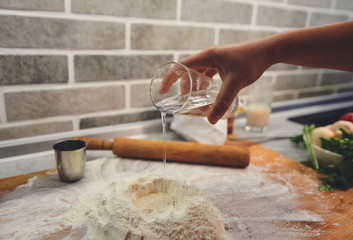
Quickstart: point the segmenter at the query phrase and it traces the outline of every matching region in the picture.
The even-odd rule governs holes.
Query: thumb
[[[208,116],[208,120],[211,124],[215,124],[219,121],[229,108],[240,90],[240,86],[236,86],[232,85],[232,80],[229,78],[224,81],[219,92],[210,112]]]

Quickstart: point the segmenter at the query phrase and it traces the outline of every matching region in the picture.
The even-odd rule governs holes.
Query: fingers
[[[189,93],[191,86],[191,84],[189,76],[187,74],[183,74],[182,78],[181,76],[180,87],[180,91],[181,95],[184,95]]]
[[[207,69],[202,73],[205,75],[212,78],[218,71],[215,69]]]
[[[172,69],[167,72],[163,79],[159,88],[159,94],[163,94],[167,93],[173,84],[179,79],[179,75],[174,71],[177,69],[173,69],[174,67]]]
[[[215,124],[219,121],[229,108],[240,90],[240,88],[232,84],[232,79],[225,79],[218,94],[215,102],[212,107],[212,109],[208,116],[208,120],[211,124]]]
[[[200,71],[200,69],[207,69],[211,68],[216,69],[214,63],[213,59],[210,56],[207,49],[188,57],[180,61],[182,64],[190,68],[195,70]]]
[[[216,68],[212,68],[214,64],[212,60],[206,52],[207,51],[202,51],[202,52],[184,59],[184,60],[180,61],[180,63],[190,68],[207,76],[211,78],[218,72]],[[200,86],[196,86],[201,90],[204,89],[207,89],[209,85],[209,81],[201,81]]]
[[[180,65],[176,65],[169,69],[163,78],[158,90],[159,94],[166,94],[171,89],[172,85],[180,79],[181,93],[182,95],[188,93],[190,89],[190,79],[188,74],[185,69],[181,66]],[[197,76],[197,72],[202,73],[208,76],[212,77],[217,73],[217,69],[208,69],[207,67],[203,67],[199,69],[200,70],[195,69],[195,73]],[[206,87],[207,89],[208,84],[208,82],[206,86],[202,86],[204,90]],[[194,79],[194,76],[191,76],[191,80],[192,79]],[[190,75],[194,72],[191,71]],[[195,77],[196,80],[199,77]]]

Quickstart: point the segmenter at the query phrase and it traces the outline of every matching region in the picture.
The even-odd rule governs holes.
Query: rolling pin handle
[[[90,150],[112,150],[113,148],[113,142],[112,142],[108,140],[104,140],[95,138],[85,137],[76,137],[73,139],[77,139],[80,140],[85,141],[87,145],[87,149]]]

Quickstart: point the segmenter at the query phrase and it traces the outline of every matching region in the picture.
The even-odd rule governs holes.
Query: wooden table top
[[[294,221],[283,220],[284,224],[294,225],[298,228],[308,228],[312,231],[316,231],[318,233],[311,236],[306,236],[305,239],[353,239],[353,188],[346,191],[337,190],[332,193],[318,191],[317,187],[321,181],[321,176],[315,171],[297,162],[287,158],[260,145],[247,142],[241,144],[247,144],[251,153],[251,164],[265,173],[276,174],[277,178],[271,180],[276,181],[280,184],[286,184],[290,185],[298,203],[298,208],[309,211],[314,214],[321,217],[321,221],[302,221],[292,220]],[[0,209],[1,211],[1,199],[16,189],[19,185],[24,184],[31,178],[35,176],[45,176],[48,171],[43,171],[23,175],[0,179]],[[70,229],[64,228],[57,233],[53,239],[67,236]],[[0,222],[6,223],[0,212]],[[226,144],[238,144],[240,143],[226,142]],[[314,188],[311,183],[318,183]]]

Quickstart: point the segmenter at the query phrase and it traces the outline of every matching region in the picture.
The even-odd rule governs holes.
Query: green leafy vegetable
[[[322,141],[322,148],[339,154],[345,156],[353,158],[353,135],[352,133],[348,133],[343,129],[341,128],[342,135],[341,138],[334,138],[330,139],[320,138]]]
[[[294,136],[290,138],[290,141],[295,144],[304,144],[303,134],[299,134],[299,135]]]
[[[310,160],[302,161],[301,162],[302,164],[307,166],[308,167],[313,168],[314,170],[314,166],[312,160],[308,159]]]
[[[320,185],[319,185],[318,189],[321,191],[334,192],[335,190],[336,189],[331,186],[327,184],[322,184]]]
[[[340,189],[345,190],[353,187],[353,133],[347,133],[344,129],[340,129],[343,135],[339,138],[325,139],[327,138],[320,138],[322,141],[322,148],[336,153],[342,155],[343,159],[340,164],[336,165],[329,165],[324,167],[320,167],[317,163],[316,157],[313,151],[312,146],[312,140],[311,142],[310,132],[316,127],[312,125],[305,125],[303,129],[303,134],[295,136],[291,138],[291,142],[297,144],[301,144],[304,142],[311,153],[313,157],[313,161],[303,161],[302,164],[315,169],[319,172],[327,175],[327,177],[323,179],[323,183],[317,188],[321,191],[325,191],[332,192],[336,189]],[[300,141],[300,135],[303,138]]]
[[[303,129],[303,138],[305,143],[307,147],[311,153],[313,159],[313,163],[314,169],[318,170],[319,168],[319,166],[316,155],[313,148],[313,143],[311,137],[311,132],[315,127],[315,125],[305,125]]]
[[[328,139],[322,138],[322,148],[334,152],[343,156],[341,163],[336,166],[330,165],[322,169],[321,172],[328,175],[327,179],[325,179],[324,184],[328,185],[334,188],[339,188],[344,190],[353,187],[353,133],[347,133],[342,127],[340,130],[342,134],[341,138],[336,138]]]
[[[291,137],[290,140],[293,143],[307,146],[312,156],[313,160],[310,164],[309,162],[310,160],[305,163],[305,165],[309,166],[315,169],[319,169],[318,161],[317,160],[316,155],[313,149],[313,143],[311,137],[311,132],[315,127],[315,125],[313,124],[311,125],[305,125],[303,129],[303,134],[301,134]]]

